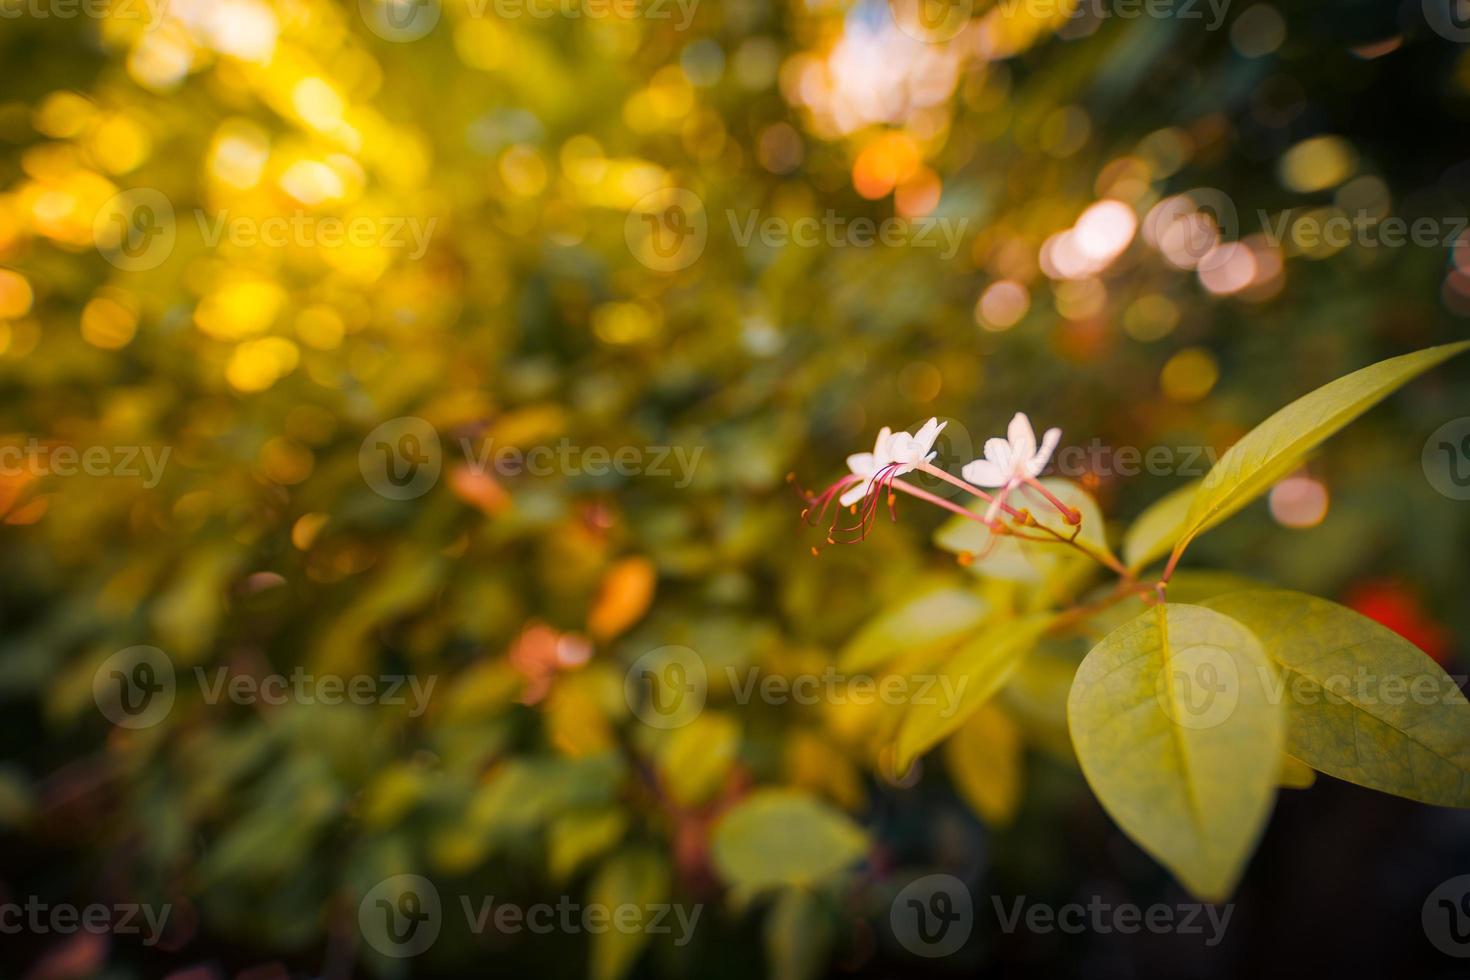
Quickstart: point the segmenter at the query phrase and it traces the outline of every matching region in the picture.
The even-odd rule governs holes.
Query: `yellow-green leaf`
[[[1276,695],[1287,704],[1287,752],[1314,769],[1360,785],[1436,805],[1470,807],[1470,705],[1455,683],[1430,657],[1390,629],[1328,600],[1293,592],[1273,590],[1234,593],[1208,600],[1205,604],[1245,624],[1259,636],[1269,656],[1283,669]]]
[[[1283,788],[1304,789],[1311,787],[1316,781],[1316,772],[1311,767],[1288,755],[1284,755],[1281,760],[1281,768],[1278,780],[1278,784]]]
[[[1282,408],[1244,436],[1222,456],[1205,477],[1189,509],[1176,547],[1183,547],[1197,535],[1225,520],[1298,467],[1310,451],[1414,377],[1470,347],[1469,341],[1435,347],[1382,361],[1337,379]]]
[[[1191,506],[1202,482],[1197,480],[1176,489],[1153,503],[1135,520],[1124,536],[1123,545],[1124,560],[1130,571],[1137,572],[1167,555],[1181,536]]]
[[[863,626],[844,648],[839,661],[840,670],[849,673],[864,673],[886,664],[901,653],[921,648],[938,646],[960,637],[978,625],[989,612],[989,605],[971,590],[951,587],[930,590],[887,609]]]
[[[1078,670],[1068,704],[1069,723],[1079,763],[1096,796],[1121,828],[1202,900],[1221,900],[1230,894],[1265,823],[1275,794],[1284,737],[1284,711],[1270,701],[1262,677],[1272,669],[1259,641],[1246,627],[1214,610],[1171,603],[1165,609],[1153,609],[1117,629],[1090,651]]]
[[[658,757],[658,768],[662,781],[675,801],[686,808],[704,803],[719,789],[736,757],[739,748],[741,735],[739,723],[730,715],[706,710],[687,725],[669,732]]]
[[[1168,584],[1167,597],[1172,604],[1205,604],[1202,600],[1227,593],[1266,587],[1260,582],[1232,572],[1207,569],[1190,569],[1175,573]],[[1151,606],[1141,596],[1133,595],[1102,609],[1085,620],[1081,630],[1095,642],[1126,622],[1139,616]],[[1103,587],[1087,601],[1097,601],[1108,592],[1110,587]]]
[[[846,815],[802,792],[778,789],[764,789],[755,792],[725,813],[715,828],[712,841],[712,856],[715,868],[726,883],[747,893],[783,886],[804,886],[821,882],[853,864],[866,854],[869,842],[863,830]]]
[[[767,974],[774,980],[808,980],[821,974],[825,967],[832,936],[831,920],[823,911],[816,895],[804,889],[792,888],[783,891],[768,914],[765,924],[765,944],[770,968]]]
[[[627,827],[627,817],[621,809],[608,808],[588,811],[574,811],[558,817],[551,822],[547,832],[548,868],[553,879],[560,881],[569,877],[588,861],[612,848],[622,837]]]
[[[590,903],[614,910],[623,905],[632,905],[642,909],[668,901],[670,882],[669,868],[663,857],[648,848],[620,852],[604,863],[590,884],[588,898]],[[592,934],[590,974],[593,980],[620,980],[627,974],[651,935],[647,929],[614,929]]]
[[[1021,729],[1028,744],[1047,752],[1060,761],[1075,765],[1075,756],[1067,724],[1067,701],[1074,677],[1086,648],[1073,651],[1080,644],[1075,640],[1044,640],[1023,660],[997,698]]]
[[[895,770],[906,773],[914,760],[959,727],[1001,688],[1054,619],[1052,614],[1039,614],[1001,623],[980,631],[937,668],[938,681],[932,685],[924,702],[911,704],[900,726],[896,741]],[[922,686],[914,685],[916,701]]]
[[[992,702],[985,705],[963,724],[943,746],[946,768],[960,795],[987,824],[993,827],[1006,827],[1013,821],[1020,800],[1022,777],[1022,741],[1019,728],[1007,714]]]

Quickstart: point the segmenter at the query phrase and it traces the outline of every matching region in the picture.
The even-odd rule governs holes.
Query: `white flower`
[[[885,426],[879,431],[873,451],[848,455],[846,462],[852,474],[861,477],[862,481],[843,493],[840,499],[840,504],[845,507],[855,503],[866,495],[874,477],[882,468],[890,463],[888,456],[888,445],[892,435],[891,430]]]
[[[840,501],[842,506],[850,506],[866,496],[874,479],[883,470],[893,464],[901,464],[892,472],[894,476],[902,475],[935,458],[937,453],[931,450],[939,434],[948,423],[932,418],[914,434],[903,432],[894,433],[885,425],[878,434],[873,451],[850,455],[846,461],[852,474],[861,477],[861,481],[842,494]]]
[[[984,458],[972,461],[962,468],[962,475],[966,481],[981,487],[998,488],[1010,488],[1037,476],[1044,470],[1060,439],[1061,429],[1053,428],[1046,430],[1038,450],[1032,425],[1026,413],[1017,412],[1009,424],[1006,439],[992,438],[986,441]]]
[[[888,445],[888,457],[892,462],[904,464],[896,471],[896,475],[903,475],[915,469],[918,465],[932,461],[938,453],[931,451],[935,441],[948,422],[939,422],[937,418],[931,418],[913,435],[903,432],[895,433],[890,437]]]

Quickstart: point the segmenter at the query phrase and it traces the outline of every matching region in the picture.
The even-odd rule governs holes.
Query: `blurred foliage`
[[[1191,20],[1069,17],[1056,5],[980,5],[955,37],[916,40],[878,3],[700,2],[692,17],[496,18],[468,0],[449,0],[428,36],[398,44],[370,31],[361,4],[303,0],[173,0],[150,18],[23,17],[0,24],[9,78],[0,105],[0,362],[7,444],[169,450],[162,477],[4,477],[4,637],[0,649],[8,764],[0,783],[10,891],[172,903],[179,912],[165,950],[74,950],[145,977],[184,963],[281,961],[320,975],[408,972],[356,942],[357,899],[387,875],[423,873],[447,895],[652,894],[715,906],[689,948],[445,935],[413,971],[555,960],[567,974],[750,972],[769,954],[786,977],[883,956],[861,923],[881,918],[904,870],[968,861],[947,803],[920,817],[904,797],[938,791],[1000,826],[1030,808],[994,857],[1029,881],[1062,879],[1055,820],[1087,795],[1064,740],[1007,731],[1008,717],[1059,720],[1078,650],[1042,647],[960,739],[1004,747],[993,767],[895,775],[875,747],[898,720],[886,706],[738,704],[721,682],[726,666],[788,676],[831,666],[873,613],[964,578],[927,540],[938,519],[924,514],[812,560],[785,474],[819,482],[885,424],[949,417],[941,462],[963,462],[1019,407],[1062,427],[1074,445],[1225,447],[1279,404],[1379,357],[1464,337],[1470,282],[1446,248],[1278,249],[1259,226],[1295,208],[1461,217],[1470,180],[1461,159],[1470,63],[1404,5],[1303,3],[1238,28],[1262,4],[1240,5],[1215,32]],[[1324,595],[1367,588],[1356,600],[1444,638],[1470,635],[1462,588],[1470,513],[1426,485],[1418,455],[1427,433],[1464,410],[1467,366],[1453,363],[1371,416],[1309,473],[1332,489],[1325,520],[1287,531],[1258,505],[1190,555]],[[427,713],[386,705],[210,705],[185,681],[166,723],[136,731],[110,727],[92,702],[92,677],[108,656],[139,643],[164,649],[180,672],[408,674],[437,679]],[[823,217],[963,219],[960,249],[741,245],[727,216]],[[700,455],[692,478],[476,473],[457,447],[671,447]],[[1155,208],[1201,186],[1229,194],[1251,254],[1244,280],[1214,279],[1146,234]],[[710,706],[695,725],[663,732],[636,722],[623,695],[627,665],[662,646],[690,647],[710,666]],[[444,477],[422,498],[390,501],[364,482],[358,453],[371,430],[400,415],[425,418],[444,439]],[[259,223],[278,214],[434,224],[425,249],[210,241],[225,214]],[[687,269],[652,269],[629,250],[627,215],[648,193],[676,186],[698,194],[710,219],[707,248]],[[107,260],[97,220],[117,193],[144,188],[172,203],[176,243],[157,267],[130,271]],[[1057,268],[1056,239],[1105,198],[1145,221],[1099,267]],[[1081,478],[1111,517],[1130,516],[1189,475],[1128,478],[1098,466]],[[915,669],[959,637],[937,628],[894,669]],[[765,866],[799,841],[812,864]]]

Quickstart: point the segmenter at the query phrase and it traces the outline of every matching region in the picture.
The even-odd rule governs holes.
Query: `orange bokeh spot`
[[[913,218],[925,216],[933,212],[938,205],[942,194],[942,182],[938,175],[927,167],[920,167],[914,174],[897,186],[895,196],[895,209],[902,217]]]
[[[904,133],[890,132],[876,139],[860,152],[853,166],[853,186],[860,195],[872,201],[881,198],[892,192],[897,186],[915,175],[921,164],[919,149],[913,139]]]

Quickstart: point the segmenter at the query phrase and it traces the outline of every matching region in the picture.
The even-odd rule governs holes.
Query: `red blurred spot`
[[[165,980],[224,980],[223,975],[219,970],[211,966],[195,966],[166,975]]]
[[[1449,633],[1430,616],[1415,593],[1396,580],[1370,580],[1358,584],[1349,589],[1344,601],[1350,608],[1392,630],[1422,650],[1438,663],[1444,664],[1448,655],[1451,638]]]
[[[585,636],[575,633],[563,633],[540,621],[533,620],[528,622],[509,650],[509,661],[514,668],[526,678],[526,685],[520,698],[521,703],[534,706],[547,696],[558,673],[580,668],[591,657],[591,645]]]
[[[487,515],[494,516],[506,510],[511,502],[510,496],[492,476],[482,470],[476,470],[466,465],[457,466],[451,471],[450,486],[455,495],[463,502],[479,509]]]
[[[277,962],[246,969],[236,974],[235,980],[290,980],[289,970],[282,964]]]
[[[81,932],[60,943],[45,954],[29,975],[29,980],[80,980],[98,975],[106,962],[109,945],[108,937],[97,933]]]

